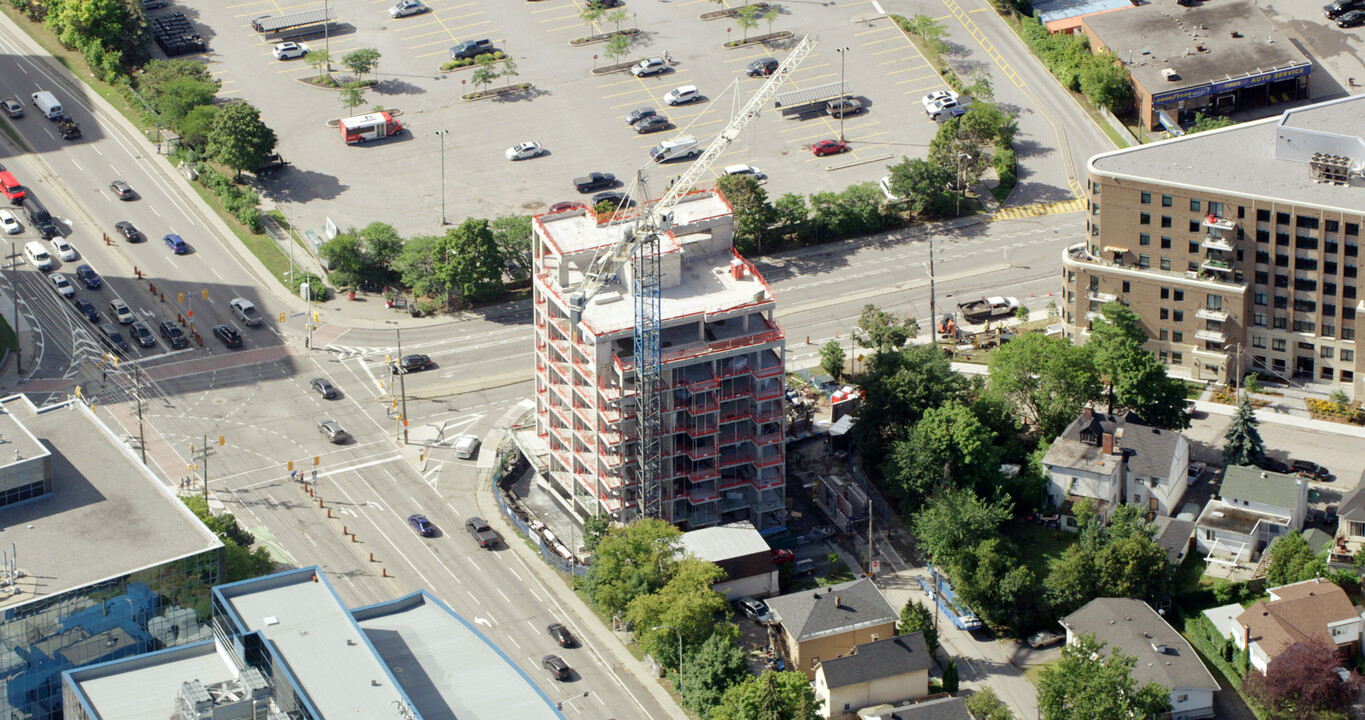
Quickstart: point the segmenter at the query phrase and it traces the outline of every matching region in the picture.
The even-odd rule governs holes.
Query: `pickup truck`
[[[593,172],[586,176],[575,178],[573,182],[578,192],[583,193],[614,187],[616,183],[616,179],[614,175],[610,173],[605,173]]]
[[[247,326],[258,326],[262,324],[263,318],[252,302],[242,298],[235,298],[230,301],[230,307],[233,314]]]
[[[493,530],[489,526],[485,520],[477,517],[472,517],[466,520],[465,525],[467,531],[475,540],[481,548],[491,548],[497,545],[500,539],[499,535]]]
[[[1002,319],[1013,316],[1020,306],[1017,298],[993,296],[958,304],[961,315],[967,322],[976,323]]]

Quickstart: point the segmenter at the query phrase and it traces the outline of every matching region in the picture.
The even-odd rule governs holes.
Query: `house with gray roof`
[[[856,646],[892,637],[897,633],[895,626],[899,616],[871,581],[865,578],[812,590],[806,590],[768,599],[767,603],[779,627],[794,669],[800,669],[813,681],[820,662],[850,654]]]
[[[901,703],[929,695],[929,670],[932,660],[921,631],[855,646],[849,654],[825,660],[816,668],[814,683],[815,698],[822,703],[820,715],[833,720],[852,720],[860,710],[886,703]]]
[[[868,709],[858,714],[859,720],[977,720],[966,708],[965,698],[947,696],[942,692],[933,696],[921,699],[914,702],[898,706],[883,705]]]
[[[1220,687],[1187,641],[1164,620],[1151,606],[1139,600],[1124,598],[1097,598],[1060,621],[1067,632],[1067,644],[1072,645],[1082,636],[1093,635],[1111,652],[1116,649],[1137,659],[1131,674],[1139,687],[1152,681],[1170,690],[1172,712],[1166,716],[1172,720],[1192,720],[1214,717],[1214,694]]]
[[[1361,483],[1343,497],[1338,510],[1338,522],[1332,541],[1331,562],[1339,564],[1349,565],[1353,564],[1355,555],[1365,548],[1365,476]]]
[[[1268,545],[1282,535],[1302,530],[1307,510],[1308,483],[1294,475],[1270,472],[1257,467],[1231,466],[1226,469],[1218,496],[1207,502],[1196,523],[1196,546],[1213,562],[1236,563],[1256,560]]]
[[[1087,406],[1053,443],[1042,462],[1049,479],[1048,493],[1053,505],[1063,516],[1063,528],[1075,529],[1074,519],[1067,510],[1081,497],[1096,500],[1104,518],[1119,504],[1136,504],[1159,516],[1169,516],[1175,513],[1188,486],[1189,444],[1180,433],[1143,425],[1137,415],[1100,413]]]
[[[1162,516],[1157,516],[1151,521],[1155,531],[1154,541],[1166,550],[1168,559],[1173,566],[1178,566],[1184,559],[1189,550],[1193,548],[1194,542],[1195,524],[1194,520],[1186,520]]]

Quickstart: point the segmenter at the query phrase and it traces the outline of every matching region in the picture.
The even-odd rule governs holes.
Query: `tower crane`
[[[629,259],[633,258],[634,345],[637,409],[640,430],[637,461],[641,514],[647,517],[660,517],[662,508],[661,397],[661,308],[660,236],[672,226],[674,209],[747,126],[752,122],[818,42],[807,35],[796,45],[762,86],[714,139],[703,154],[672,185],[665,194],[624,231],[619,241],[590,263],[578,288],[568,296],[575,323],[587,304]]]

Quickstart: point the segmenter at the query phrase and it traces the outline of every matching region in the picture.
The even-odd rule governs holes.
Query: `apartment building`
[[[1362,372],[1355,345],[1360,302],[1359,247],[1365,215],[1365,96],[1354,96],[1284,111],[1279,117],[1097,155],[1088,163],[1086,240],[1063,251],[1064,321],[1068,335],[1083,343],[1103,303],[1119,300],[1139,314],[1150,339],[1148,345],[1177,377],[1224,382],[1254,369],[1302,383],[1315,382],[1358,389]]]
[[[761,533],[781,528],[785,523],[784,454],[784,334],[775,317],[776,302],[766,281],[734,250],[731,206],[717,190],[691,192],[674,210],[671,226],[661,238],[661,407],[662,499],[656,515],[685,529],[749,520]],[[640,425],[637,415],[633,335],[635,299],[627,281],[634,273],[629,262],[577,312],[571,303],[592,260],[618,242],[634,217],[599,217],[591,209],[580,207],[535,218],[534,299],[537,432],[550,448],[548,480],[558,499],[580,517],[605,513],[617,522],[629,522],[645,512],[638,468]]]

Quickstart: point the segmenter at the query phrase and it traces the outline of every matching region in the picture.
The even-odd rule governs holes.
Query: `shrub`
[[[997,144],[994,153],[993,164],[1001,186],[1010,187],[1017,183],[1017,165],[1015,153],[1011,147]]]

